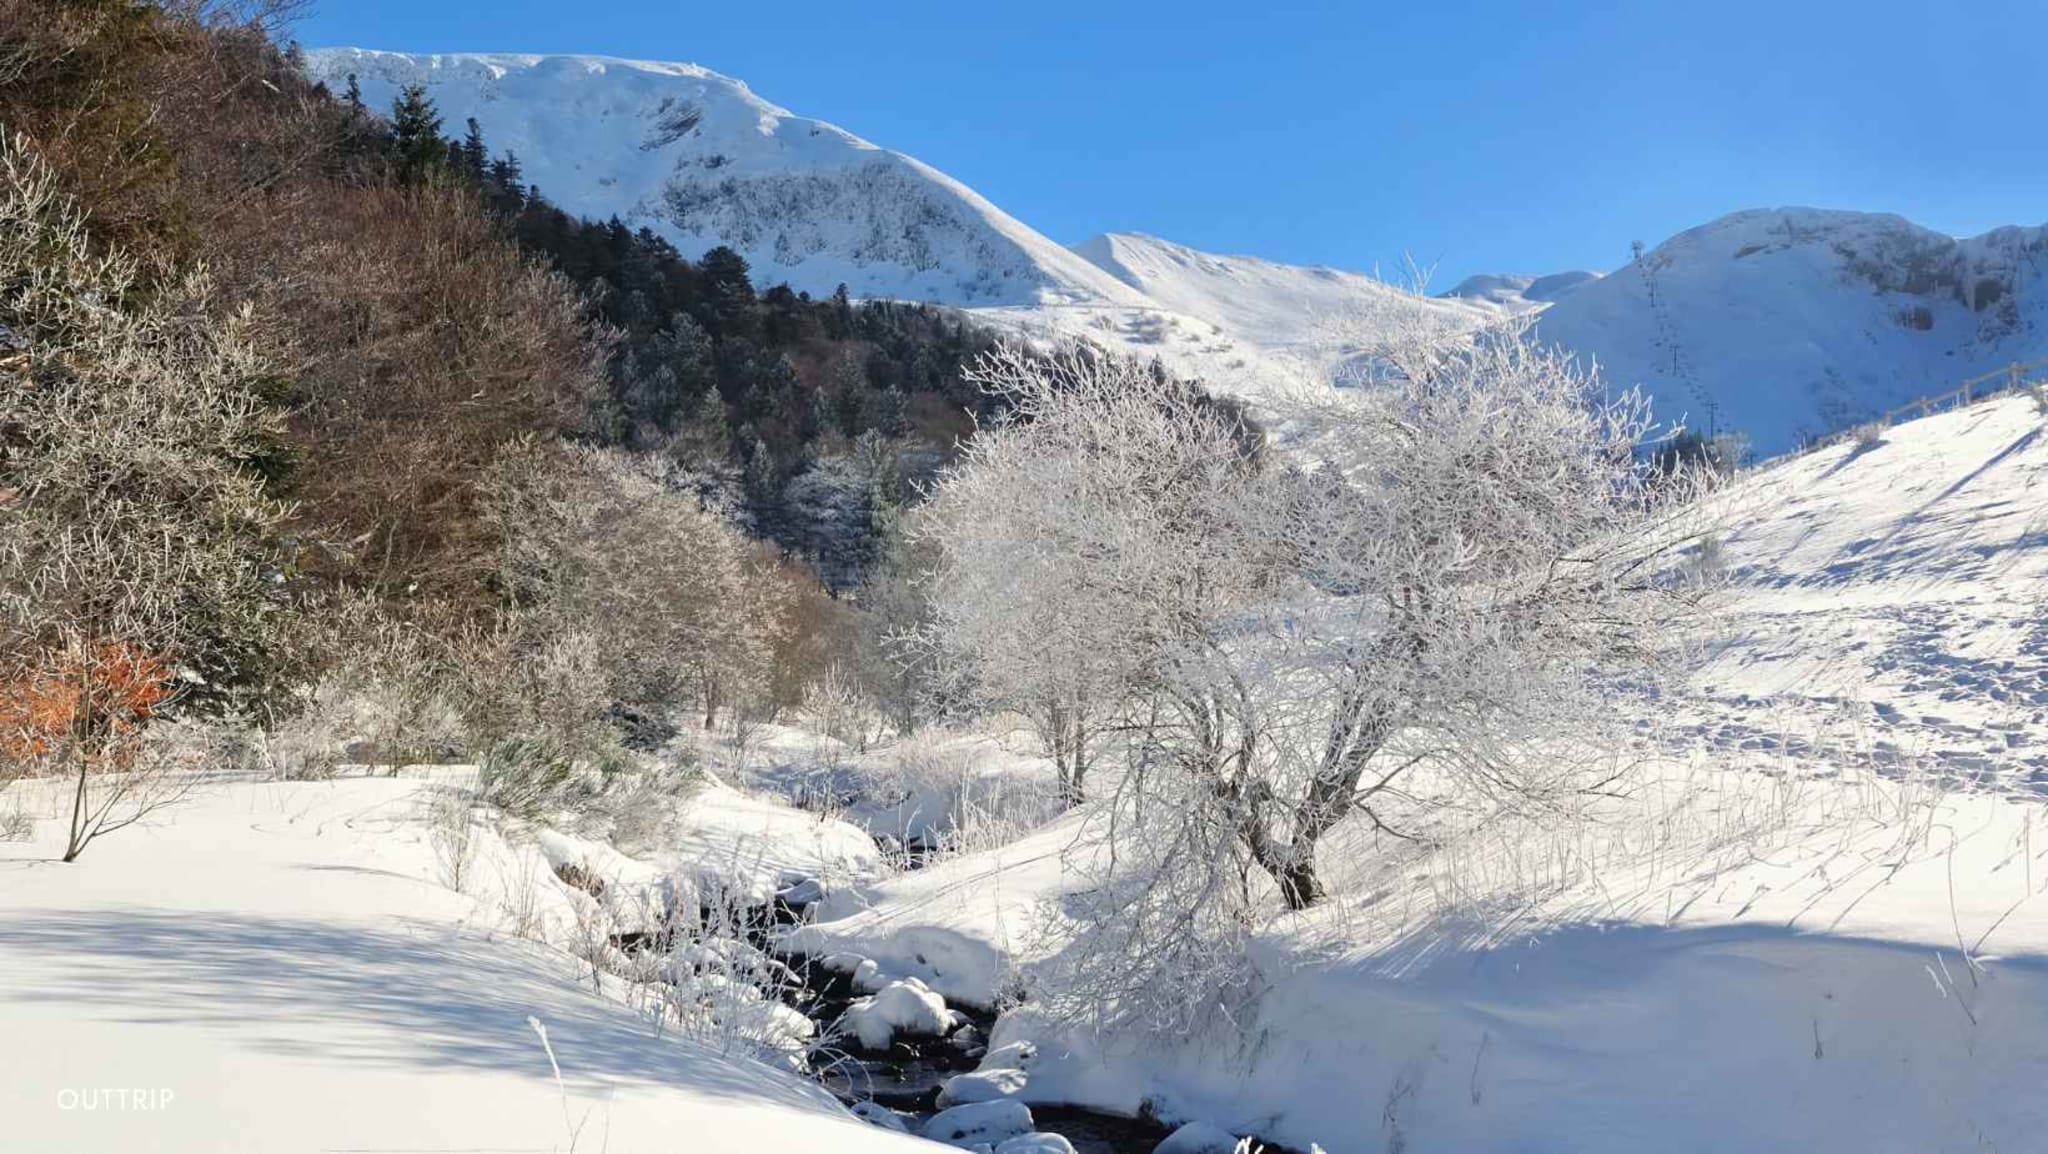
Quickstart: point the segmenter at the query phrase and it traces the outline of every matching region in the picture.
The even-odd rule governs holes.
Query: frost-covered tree
[[[1138,364],[1068,347],[1046,358],[1008,347],[983,358],[971,376],[1010,406],[1008,419],[977,437],[938,488],[919,532],[938,554],[929,582],[934,612],[930,635],[959,687],[990,708],[1015,711],[1030,719],[1057,768],[1061,790],[1073,801],[1082,798],[1093,756],[1175,631],[1191,620],[1224,613],[1228,588],[1244,581],[1250,554],[1217,554],[1234,529],[1215,520],[1254,463],[1236,417],[1186,387]],[[1202,572],[1207,563],[1228,571],[1228,578]]]
[[[1403,835],[1390,806],[1434,795],[1485,808],[1556,805],[1597,784],[1591,766],[1557,743],[1588,721],[1616,680],[1655,656],[1674,589],[1660,579],[1664,559],[1688,538],[1634,452],[1648,416],[1636,395],[1610,396],[1568,359],[1504,330],[1376,348],[1372,387],[1309,392],[1268,406],[1289,452],[1262,451],[1237,414],[1152,371],[1069,352],[1044,365],[1014,353],[984,363],[984,381],[1012,400],[1017,419],[982,434],[938,489],[943,559],[932,577],[939,632],[998,701],[1065,693],[1111,724],[1125,768],[1109,811],[1116,872],[1090,891],[1083,953],[1113,958],[1120,1001],[1184,1001],[1187,991],[1152,980],[1173,959],[1241,957],[1215,941],[1252,923],[1263,893],[1299,909],[1326,896],[1316,851],[1332,828],[1350,819]]]
[[[66,861],[76,857],[93,838],[130,823],[177,793],[176,782],[130,740],[161,712],[257,709],[284,678],[291,614],[281,588],[285,570],[275,532],[287,512],[266,495],[263,474],[274,462],[283,416],[263,395],[270,368],[255,348],[250,315],[221,308],[201,274],[141,285],[134,261],[90,246],[82,217],[59,192],[53,172],[16,136],[0,140],[0,370],[0,759],[47,758],[68,764],[75,780]]]
[[[587,447],[525,443],[503,453],[485,483],[487,521],[503,544],[497,581],[536,646],[573,634],[591,637],[603,686],[600,700],[654,712],[690,704],[701,706],[708,725],[726,705],[750,697],[767,678],[776,612],[750,571],[749,546],[741,535],[674,482],[661,459]]]

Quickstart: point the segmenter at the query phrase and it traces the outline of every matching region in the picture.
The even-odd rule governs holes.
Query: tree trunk
[[[1353,711],[1332,730],[1323,762],[1305,797],[1293,809],[1289,839],[1284,847],[1276,844],[1261,815],[1248,811],[1243,835],[1255,859],[1275,879],[1290,910],[1304,910],[1328,896],[1315,867],[1315,852],[1322,836],[1353,810],[1365,767],[1378,752],[1393,729],[1392,719],[1382,714],[1361,715]]]
[[[84,848],[85,842],[88,778],[88,765],[82,753],[77,762],[77,777],[67,846],[61,861],[68,863],[75,861]]]
[[[1306,909],[1322,900],[1327,896],[1316,870],[1314,859],[1313,846],[1297,847],[1292,861],[1273,872],[1280,886],[1283,899],[1290,910],[1298,911]]]

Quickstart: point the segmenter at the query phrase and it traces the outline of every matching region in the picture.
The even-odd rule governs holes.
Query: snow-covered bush
[[[373,598],[338,595],[325,609],[316,632],[317,674],[283,714],[254,734],[253,760],[258,767],[285,779],[328,778],[346,764],[395,770],[407,764],[443,762],[468,755],[476,745],[465,709],[469,694],[463,654],[437,631],[397,618]]]
[[[578,771],[574,752],[546,738],[507,737],[490,748],[479,763],[477,792],[482,800],[510,814],[535,819],[557,805]]]
[[[1055,817],[1065,804],[1068,796],[1054,778],[1005,754],[986,734],[930,728],[902,739],[870,759],[862,770],[865,820],[871,829],[943,854],[968,853],[1009,843]]]
[[[468,892],[471,869],[476,858],[480,819],[477,809],[475,791],[471,787],[460,785],[454,788],[432,791],[427,802],[430,841],[443,883],[456,892]]]

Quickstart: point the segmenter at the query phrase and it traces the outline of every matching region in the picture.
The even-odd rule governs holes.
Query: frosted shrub
[[[575,774],[575,766],[570,754],[559,745],[541,738],[512,737],[502,740],[486,752],[479,767],[478,792],[481,799],[515,816],[535,818],[554,807]]]
[[[23,842],[33,839],[36,827],[36,820],[24,810],[17,808],[0,814],[0,841]]]
[[[607,841],[625,852],[658,851],[674,844],[676,825],[692,798],[710,779],[693,758],[680,756],[629,772],[617,772],[611,787],[583,800],[584,821],[594,829],[602,829]]]
[[[816,1024],[783,1001],[784,995],[801,983],[787,966],[758,949],[747,938],[757,911],[735,895],[713,896],[701,909],[673,911],[674,938],[659,964],[664,1025],[715,1048],[794,1067],[801,1064],[816,1034]]]
[[[472,867],[477,855],[477,820],[474,787],[467,785],[434,791],[428,802],[428,819],[430,838],[443,883],[456,892],[468,892]]]
[[[1003,845],[1041,825],[1059,812],[1065,798],[1058,785],[1034,774],[987,771],[975,746],[941,730],[928,730],[901,740],[870,774],[866,789],[877,800],[897,807],[900,824],[892,833],[947,853],[966,852]]]

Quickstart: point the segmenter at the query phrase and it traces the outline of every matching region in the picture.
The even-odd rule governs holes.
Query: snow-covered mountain
[[[404,84],[424,84],[452,132],[474,116],[492,149],[516,152],[528,179],[570,212],[651,227],[691,256],[722,243],[745,255],[762,284],[783,282],[821,296],[843,282],[857,295],[918,299],[970,308],[991,323],[1040,336],[1081,336],[1150,357],[1227,389],[1256,394],[1266,379],[1299,371],[1301,352],[1326,345],[1332,323],[1350,328],[1425,322],[1459,329],[1504,315],[1536,317],[1538,335],[1595,360],[1612,383],[1643,385],[1664,420],[1746,433],[1757,451],[1771,454],[2004,364],[2048,354],[2048,305],[2036,300],[2048,228],[2009,228],[1960,240],[1891,216],[1794,208],[1740,212],[1675,236],[1617,272],[1473,276],[1436,298],[1406,292],[1366,274],[1207,253],[1142,234],[1105,234],[1070,248],[1055,243],[931,166],[760,99],[741,82],[696,66],[583,56],[411,55],[338,48],[309,52],[308,71],[338,89],[354,74],[371,106],[386,107]]]
[[[923,299],[962,305],[1143,304],[1131,289],[1024,225],[957,181],[904,154],[882,149],[833,125],[793,114],[754,95],[744,83],[694,65],[580,56],[464,54],[414,55],[333,47],[307,52],[307,71],[338,91],[353,74],[368,105],[385,109],[405,84],[423,84],[453,134],[473,116],[494,153],[509,149],[520,158],[526,178],[569,212],[652,227],[691,257],[721,243],[740,251],[762,278],[821,295],[843,282],[857,295]]]
[[[1584,269],[1540,276],[1521,274],[1478,274],[1466,278],[1440,297],[1467,300],[1495,306],[1512,315],[1535,311],[1555,302],[1581,285],[1599,278],[1602,274]]]
[[[1739,212],[1681,233],[1609,276],[1580,285],[1540,314],[1539,336],[1596,358],[1610,381],[1641,384],[1657,398],[1660,416],[1743,431],[1764,454],[1790,448],[1802,437],[1839,429],[1996,367],[2048,354],[2048,302],[2040,298],[2048,228],[2006,228],[1963,240],[1934,232],[1892,215],[1785,208]]]

